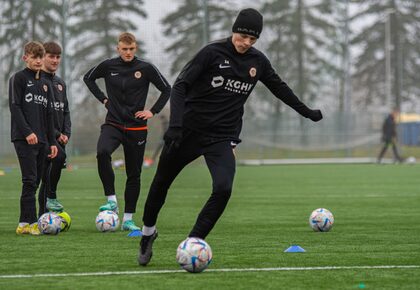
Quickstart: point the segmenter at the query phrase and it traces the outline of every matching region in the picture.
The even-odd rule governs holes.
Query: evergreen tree
[[[393,106],[400,107],[403,102],[407,101],[408,106],[412,106],[420,94],[420,65],[419,61],[420,57],[420,2],[416,0],[384,0],[382,1],[353,1],[357,7],[359,12],[353,16],[353,20],[361,22],[366,19],[370,20],[368,25],[363,26],[359,33],[353,38],[352,42],[355,46],[363,49],[355,62],[354,88],[359,106],[382,106],[388,109]],[[390,55],[390,83],[387,79],[386,37],[388,33],[390,44],[389,49]],[[387,100],[388,91],[391,87],[391,100]],[[389,34],[386,27],[389,23]]]
[[[23,63],[21,59],[24,44],[29,41],[36,40],[42,42],[46,40],[54,39],[59,35],[60,11],[60,7],[54,0],[34,0],[30,1],[20,0],[0,0],[1,13],[0,45],[0,65],[4,70],[3,79],[0,81],[2,85],[6,86],[7,81],[13,72],[23,67]]]
[[[230,1],[202,0],[183,0],[181,4],[176,11],[166,16],[162,21],[165,28],[164,35],[174,40],[166,49],[174,58],[171,68],[171,74],[178,74],[187,61],[202,47],[210,41],[227,36],[231,30],[233,18],[237,11],[231,9],[232,5]]]
[[[264,34],[268,36],[266,53],[272,62],[273,66],[303,102],[310,104],[316,101],[320,101],[324,94],[335,95],[336,90],[322,91],[325,87],[333,87],[328,85],[339,70],[336,60],[338,52],[336,42],[337,38],[336,23],[334,22],[332,1],[315,1],[294,0],[288,1],[273,0],[265,2],[261,10],[264,16]],[[274,102],[272,107],[276,115],[280,112],[280,102]]]

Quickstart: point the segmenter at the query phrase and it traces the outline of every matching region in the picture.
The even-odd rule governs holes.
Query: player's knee
[[[127,176],[127,183],[130,184],[140,184],[140,175],[138,174],[131,174]]]
[[[23,186],[23,191],[28,192],[36,192],[38,185],[36,181],[37,180],[29,179],[24,179],[22,180]]]
[[[213,192],[218,195],[220,196],[224,196],[226,198],[230,198],[230,197],[232,190],[232,184],[229,182],[220,182],[222,183],[218,183],[214,184],[213,188]]]
[[[96,156],[98,160],[109,160],[111,158],[111,154],[108,149],[103,148],[101,148],[97,150],[97,156]]]

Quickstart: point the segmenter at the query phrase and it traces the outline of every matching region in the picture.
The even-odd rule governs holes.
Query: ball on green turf
[[[70,229],[71,223],[71,219],[70,215],[66,212],[62,211],[64,212],[59,213],[58,216],[61,217],[62,222],[61,225],[61,231],[68,231]]]

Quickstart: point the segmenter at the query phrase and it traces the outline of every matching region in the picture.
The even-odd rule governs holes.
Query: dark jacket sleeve
[[[65,84],[64,86],[64,110],[63,114],[64,120],[63,119],[64,127],[63,131],[62,133],[68,137],[69,139],[71,135],[71,121],[70,114],[69,105],[67,97],[67,88]]]
[[[148,69],[147,77],[149,80],[161,93],[158,99],[152,107],[151,110],[152,113],[155,114],[159,113],[163,108],[167,102],[170,96],[171,88],[168,82],[154,65],[150,64],[150,65]]]
[[[96,66],[92,68],[85,74],[83,79],[85,83],[89,89],[98,100],[103,103],[106,98],[107,98],[103,91],[102,91],[96,83],[97,78],[104,78],[106,74],[107,70],[107,61],[103,61],[103,62]]]
[[[275,97],[279,99],[292,108],[301,115],[308,118],[309,114],[311,110],[303,103],[300,100],[294,93],[290,87],[282,80],[273,68],[271,64],[268,59],[264,55],[264,68],[260,80],[274,95]]]
[[[211,52],[209,48],[205,47],[199,51],[190,62],[187,63],[177,78],[172,88],[171,92],[170,103],[171,107],[170,120],[169,127],[182,127],[183,123],[183,117],[185,105],[185,99],[189,88],[206,68],[209,63],[209,59],[211,59]]]
[[[24,97],[26,83],[23,77],[18,74],[14,74],[9,81],[9,105],[11,113],[11,116],[16,123],[19,131],[26,137],[33,133],[33,132],[26,119],[23,112],[22,108],[22,104]]]

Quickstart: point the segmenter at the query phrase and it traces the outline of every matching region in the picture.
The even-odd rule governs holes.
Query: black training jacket
[[[200,50],[195,56],[183,69],[176,80],[171,93],[171,108],[170,127],[185,127],[208,136],[235,140],[239,141],[239,135],[242,128],[242,118],[244,110],[244,104],[258,81],[262,82],[276,97],[291,107],[303,116],[308,117],[310,109],[303,104],[288,86],[278,75],[265,55],[258,50],[252,47],[244,54],[238,53],[232,43],[232,38],[230,37],[209,44]]]
[[[142,126],[146,125],[147,120],[135,118],[134,114],[138,111],[144,110],[150,82],[161,92],[161,95],[150,110],[154,114],[159,113],[169,99],[171,87],[155,66],[136,57],[130,62],[124,62],[120,56],[116,58],[108,59],[88,71],[84,77],[84,81],[90,90],[98,100],[102,102],[108,97],[108,101],[106,107],[108,111],[106,118],[106,122],[116,123],[127,127]],[[103,93],[95,82],[99,78],[104,78],[106,87],[107,96]]]
[[[63,134],[70,138],[71,132],[71,123],[69,107],[67,96],[67,90],[65,82],[59,77],[55,74],[49,73],[44,71],[41,73],[41,77],[42,77],[49,81],[51,85],[53,90],[54,126],[54,134],[56,139],[62,134]]]
[[[9,81],[9,106],[11,113],[11,141],[26,141],[26,137],[33,133],[37,136],[38,142],[51,145],[55,145],[54,131],[53,126],[52,101],[52,90],[49,82],[42,78],[36,78],[37,73],[27,68],[13,74]]]

